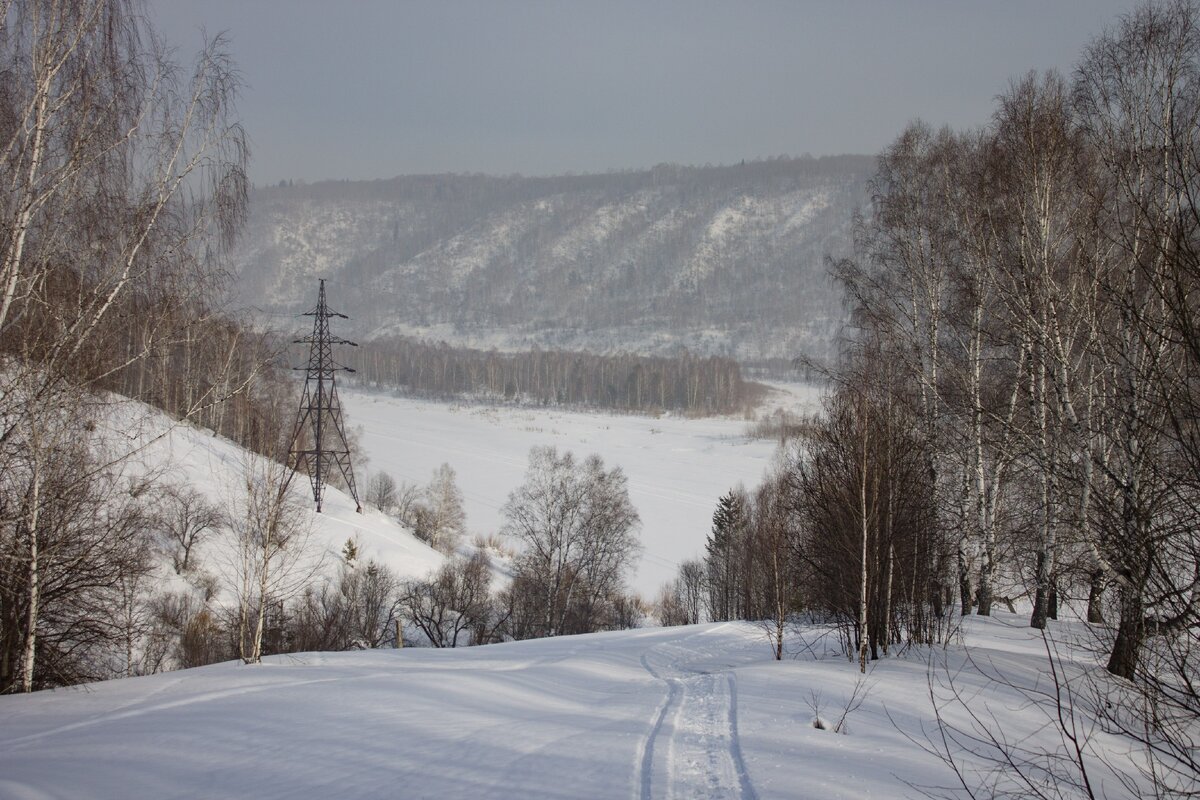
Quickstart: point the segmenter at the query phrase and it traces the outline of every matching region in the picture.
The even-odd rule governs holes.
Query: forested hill
[[[471,175],[426,175],[365,182],[329,182],[261,188],[252,193],[250,224],[236,257],[241,269],[240,302],[262,308],[277,326],[293,324],[286,317],[312,306],[318,276],[329,279],[331,306],[353,317],[338,330],[360,338],[400,333],[482,348],[525,349],[530,347],[663,354],[682,346],[699,355],[720,354],[745,359],[827,354],[842,316],[840,295],[826,275],[825,257],[848,251],[852,211],[865,205],[874,159],[863,156],[773,158],[720,167],[659,166],[649,170],[538,178]]]

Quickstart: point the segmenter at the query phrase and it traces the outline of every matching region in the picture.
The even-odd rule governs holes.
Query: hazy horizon
[[[611,2],[600,4],[533,2],[396,3],[365,0],[337,9],[316,1],[148,0],[153,22],[184,60],[201,45],[203,31],[225,33],[246,85],[239,108],[252,145],[251,180],[262,186],[285,180],[371,180],[410,174],[560,175],[644,169],[665,162],[699,166],[786,155],[876,154],[913,118],[960,128],[986,124],[995,98],[1012,79],[1032,70],[1056,69],[1068,74],[1084,45],[1136,4],[1128,0],[1065,0],[1050,4],[1028,0],[990,4],[935,0],[901,4],[875,0],[842,2]]]

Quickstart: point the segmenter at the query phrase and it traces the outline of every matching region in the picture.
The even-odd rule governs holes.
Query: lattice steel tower
[[[318,513],[322,511],[323,495],[329,471],[333,466],[340,471],[360,514],[362,509],[353,475],[349,447],[344,430],[340,405],[337,395],[335,377],[338,371],[355,372],[351,368],[339,365],[333,360],[332,351],[334,345],[358,346],[354,342],[331,336],[328,320],[335,317],[349,319],[346,315],[329,310],[326,303],[325,280],[321,279],[316,309],[302,315],[315,317],[311,336],[294,341],[311,345],[307,367],[295,369],[306,371],[305,387],[298,412],[289,454],[293,472],[305,471],[309,476]]]

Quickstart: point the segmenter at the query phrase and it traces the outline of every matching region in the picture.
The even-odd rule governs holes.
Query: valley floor
[[[856,666],[837,656],[813,657],[823,647],[812,630],[799,632],[788,644],[794,657],[774,662],[762,629],[744,622],[636,630],[450,650],[417,649],[280,656],[252,668],[233,663],[23,696],[0,697],[0,798],[286,798],[296,800],[335,798],[848,798],[921,796],[914,786],[953,785],[953,772],[926,750],[938,734],[929,692],[948,676],[1013,740],[1050,751],[1061,745],[1042,713],[1021,690],[1045,684],[1044,643],[1016,617],[968,620],[964,646],[878,661],[861,686]],[[1073,681],[1096,676],[1097,668],[1085,651],[1062,643],[1072,654],[1062,662]],[[828,727],[836,722],[857,688],[863,704],[847,715],[842,734],[813,727],[816,708]],[[1101,757],[1118,755],[1126,745],[1093,730],[1091,745]],[[1106,797],[1123,796],[1115,773],[1096,771]],[[965,725],[966,716],[942,693],[938,702],[944,715]],[[1064,625],[1055,635],[1064,642],[1084,629]]]
[[[503,526],[502,508],[510,492],[523,483],[530,448],[549,445],[583,458],[594,453],[600,455],[608,468],[621,467],[629,480],[630,497],[640,516],[643,554],[631,577],[630,587],[650,599],[663,583],[676,577],[679,561],[701,555],[719,497],[740,483],[753,490],[770,466],[778,445],[775,440],[748,438],[746,420],[725,417],[691,419],[678,416],[653,417],[567,410],[442,403],[344,389],[340,394],[350,427],[358,430],[361,447],[368,460],[366,473],[385,471],[398,481],[423,487],[440,464],[447,463],[456,471],[470,534],[493,534]],[[821,390],[798,384],[775,385],[763,414],[780,407],[796,413],[814,410]],[[365,487],[367,475],[360,475],[359,484]]]

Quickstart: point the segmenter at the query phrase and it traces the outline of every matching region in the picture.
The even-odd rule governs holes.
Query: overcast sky
[[[198,49],[202,32],[226,32],[246,85],[239,108],[253,146],[251,178],[260,185],[284,179],[385,178],[408,173],[455,172],[550,174],[652,166],[657,163],[730,163],[759,156],[877,152],[914,117],[965,128],[987,122],[993,100],[1011,78],[1032,69],[1071,70],[1081,48],[1134,5],[1133,0],[799,0],[791,2],[718,2],[646,0],[428,2],[296,0],[147,0],[155,25],[184,55]]]

